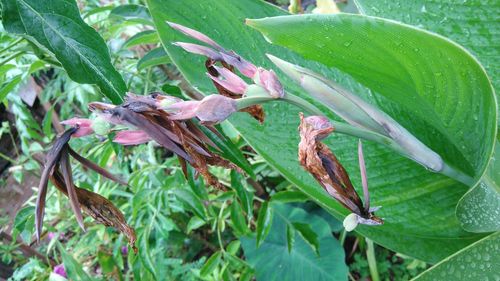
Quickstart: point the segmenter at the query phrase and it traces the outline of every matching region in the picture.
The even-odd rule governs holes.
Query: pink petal
[[[213,40],[206,35],[200,32],[182,25],[170,22],[167,21],[167,24],[171,27],[183,33],[188,36],[212,46],[217,49],[219,50],[223,50],[223,48]]]
[[[89,119],[81,118],[70,118],[72,119],[65,120],[61,122],[60,123],[64,125],[74,126],[78,126],[78,128],[76,132],[71,136],[74,137],[80,137],[92,134],[94,132],[92,128],[93,121]]]
[[[284,91],[283,87],[274,71],[272,70],[268,70],[261,68],[258,69],[259,75],[259,84],[265,88],[269,93],[272,97],[278,98],[282,98],[284,95]]]
[[[247,61],[235,53],[233,52],[228,53],[222,52],[221,53],[222,59],[227,63],[235,67],[245,76],[249,78],[253,78],[256,75],[257,71],[257,67],[251,63]]]
[[[169,119],[174,120],[182,120],[194,118],[196,116],[196,112],[198,107],[200,103],[200,101],[183,101],[168,106],[163,109],[168,112],[170,115],[169,114]]]
[[[229,70],[225,68],[222,68],[215,66],[214,67],[218,72],[225,80],[220,79],[219,77],[215,77],[207,73],[208,76],[217,83],[219,84],[226,89],[232,92],[233,93],[241,94],[242,95],[245,93],[248,86],[245,81],[235,74]]]
[[[150,141],[151,141],[151,139],[144,131],[140,130],[128,130],[126,131],[120,131],[118,132],[113,140],[113,142],[123,145],[136,145],[146,143]]]
[[[196,117],[198,117],[202,123],[209,124],[216,124],[221,122],[228,118],[231,114],[237,111],[237,104],[236,100],[220,95],[209,95],[204,98],[200,103],[196,111]]]
[[[213,60],[222,60],[222,56],[217,52],[210,48],[205,46],[190,43],[180,42],[176,42],[172,44],[181,47],[186,51],[192,53],[202,55],[207,57]]]
[[[54,273],[59,275],[65,278],[67,278],[67,274],[65,270],[65,268],[63,264],[58,264],[60,265],[56,265],[53,270]]]

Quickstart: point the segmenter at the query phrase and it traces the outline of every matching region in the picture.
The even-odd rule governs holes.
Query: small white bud
[[[345,217],[345,218],[343,222],[343,227],[344,225],[345,230],[349,232],[353,230],[357,227],[358,223],[358,215],[354,213],[352,213]]]

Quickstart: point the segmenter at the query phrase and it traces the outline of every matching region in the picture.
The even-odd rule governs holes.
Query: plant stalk
[[[388,137],[372,131],[341,122],[330,120],[330,121],[335,129],[335,132],[352,136],[362,139],[369,140],[388,147],[400,154],[419,163],[408,152],[392,139]],[[263,96],[249,97],[238,99],[238,109],[241,109],[250,106],[276,100],[283,100],[300,108],[309,113],[307,114],[324,116],[324,113],[306,100],[287,92],[283,98],[278,99],[267,96]],[[439,171],[432,171],[440,173],[458,181],[468,186],[472,186],[474,182],[474,179],[460,171],[453,168],[443,161],[443,168]]]
[[[372,281],[380,281],[380,278],[377,267],[377,263],[375,254],[375,250],[373,241],[367,238],[366,239],[367,249],[366,251],[367,259],[369,267],[371,278]]]

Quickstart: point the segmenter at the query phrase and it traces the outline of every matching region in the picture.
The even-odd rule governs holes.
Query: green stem
[[[2,55],[2,54],[10,49],[15,46],[23,40],[25,39],[23,38],[18,38],[6,47],[4,49],[0,50],[0,55]]]
[[[15,53],[6,58],[0,62],[0,66],[4,65],[5,64],[11,60],[17,57],[18,56],[23,54],[27,52],[24,51],[19,51]]]
[[[339,239],[339,241],[342,247],[344,244],[345,240],[347,233],[348,232],[344,229],[346,228],[344,228],[341,233]]]
[[[8,156],[0,152],[0,158],[6,159],[5,160],[10,162],[14,164],[16,163],[16,161]]]
[[[380,279],[377,267],[377,263],[375,253],[375,249],[373,241],[367,238],[366,237],[367,248],[366,253],[370,272],[371,278],[372,281],[380,281]]]
[[[417,162],[408,152],[392,139],[388,137],[372,131],[336,121],[330,120],[336,132],[375,142],[388,147],[402,155]],[[324,116],[324,113],[306,100],[287,92],[284,97],[278,100],[283,100],[300,108],[309,113],[307,114]],[[474,182],[474,179],[460,171],[453,168],[443,161],[443,168],[439,171],[433,171],[440,173],[458,181],[468,186],[472,186]],[[238,110],[249,106],[276,100],[278,99],[267,96],[257,96],[244,98],[238,100]]]
[[[219,214],[217,218],[217,235],[219,246],[223,254],[225,251],[224,246],[222,241],[220,225],[221,224],[221,220],[223,220],[223,212],[226,206],[226,202],[228,201],[224,201],[221,207]]]

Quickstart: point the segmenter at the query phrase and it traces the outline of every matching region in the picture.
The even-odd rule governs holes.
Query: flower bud
[[[110,123],[109,123],[103,118],[99,116],[97,116],[93,121],[91,128],[93,129],[96,134],[101,135],[106,135],[108,134],[111,127]]]
[[[201,55],[205,56],[213,60],[222,60],[222,56],[217,52],[210,48],[205,46],[190,43],[180,42],[176,42],[172,44],[182,48],[187,52]]]
[[[56,265],[53,270],[54,273],[65,278],[67,278],[68,277],[64,266],[63,264],[58,264],[60,265]]]
[[[167,24],[174,29],[175,29],[192,38],[200,41],[212,46],[213,47],[219,50],[223,50],[223,48],[217,43],[206,35],[200,32],[182,25],[170,22],[167,21]]]
[[[354,230],[357,227],[358,223],[358,215],[354,213],[352,213],[345,217],[345,218],[343,222],[343,227],[344,225],[345,230],[349,232]]]
[[[283,87],[274,71],[272,70],[267,70],[259,67],[257,73],[259,74],[253,79],[256,83],[261,85],[268,91],[269,95],[275,98],[281,98],[285,95]]]
[[[243,95],[245,92],[248,86],[246,82],[237,75],[225,68],[214,66],[214,67],[217,71],[224,79],[224,80],[220,79],[219,77],[215,77],[211,75],[208,73],[207,74],[211,79],[223,87],[233,93],[239,94]]]
[[[135,145],[142,144],[148,142],[152,140],[149,136],[148,134],[141,130],[128,130],[126,131],[120,131],[118,132],[113,140],[113,142],[123,145],[127,146],[128,145]]]
[[[93,129],[92,128],[93,121],[89,119],[81,118],[70,118],[72,119],[65,120],[61,122],[60,123],[64,125],[68,125],[70,126],[77,127],[77,131],[71,136],[74,137],[82,137],[94,133]]]

